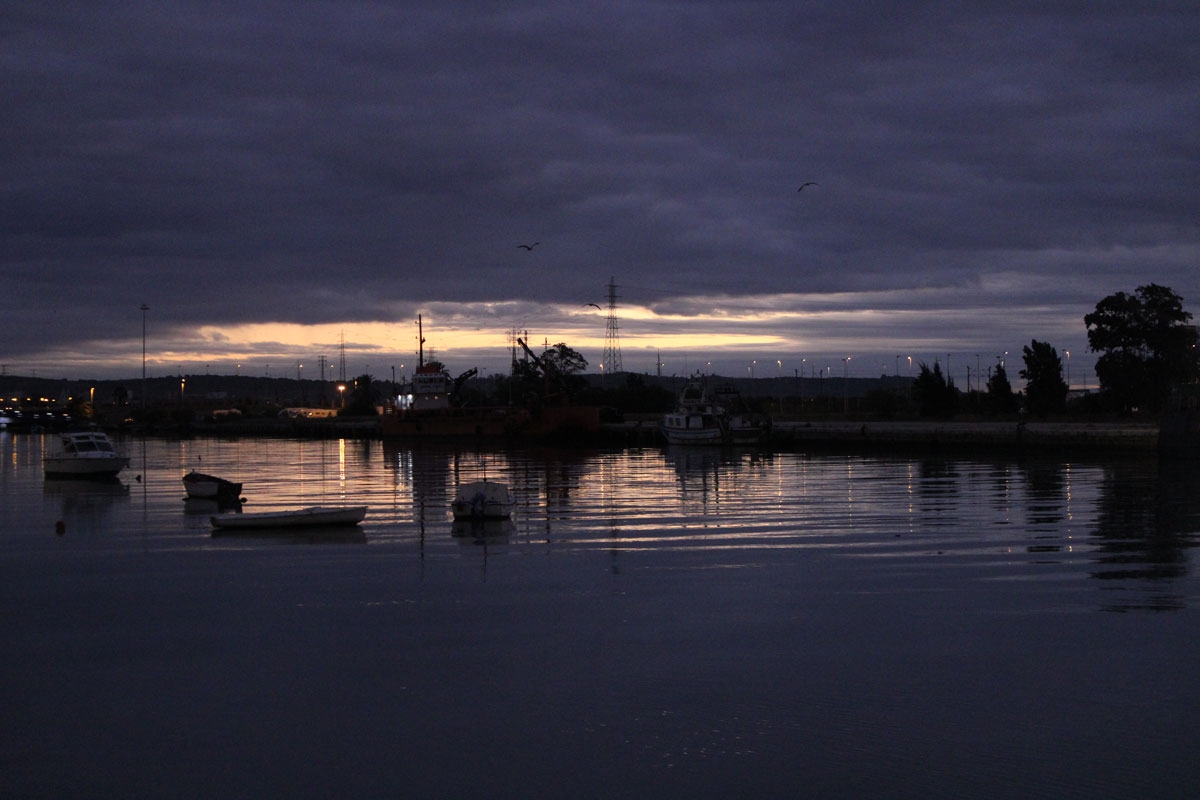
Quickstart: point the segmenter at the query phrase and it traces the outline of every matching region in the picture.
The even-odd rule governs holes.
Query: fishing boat
[[[367,506],[349,506],[347,507],[311,507],[300,509],[266,512],[242,513],[222,513],[209,518],[214,529],[231,530],[292,529],[303,527],[335,527],[356,525],[364,519],[367,510]]]
[[[460,486],[452,503],[452,512],[455,520],[497,520],[509,518],[516,506],[515,496],[507,484],[485,480],[481,480],[468,483]]]
[[[235,498],[240,495],[243,484],[234,482],[215,476],[193,470],[181,478],[188,498],[195,499],[221,499]]]
[[[44,473],[47,478],[82,478],[105,479],[113,478],[130,463],[130,459],[119,454],[105,433],[98,431],[78,431],[61,434],[61,453],[44,457]]]
[[[723,384],[717,386],[714,392],[715,401],[724,415],[728,439],[733,444],[763,444],[769,439],[772,428],[772,421],[769,415],[752,411],[736,388],[731,384]]]
[[[760,444],[766,441],[771,431],[771,421],[768,416],[751,411],[733,386],[726,384],[718,387],[714,393],[710,393],[700,378],[688,381],[681,393],[676,409],[663,416],[659,429],[670,444],[693,445]]]
[[[709,395],[701,381],[693,380],[687,383],[681,393],[676,409],[662,417],[659,430],[670,444],[715,445],[726,443],[729,437],[725,417],[721,409]]]

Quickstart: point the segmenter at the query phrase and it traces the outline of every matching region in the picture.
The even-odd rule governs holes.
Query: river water
[[[1200,530],[1200,472],[1151,460],[1075,461],[840,456],[697,449],[583,450],[408,449],[373,441],[123,440],[133,463],[112,485],[43,480],[40,461],[53,436],[0,433],[0,637],[4,649],[0,797],[627,797],[1098,798],[1193,797],[1200,782],[1200,597],[1195,548]],[[245,512],[314,505],[367,504],[365,523],[341,534],[212,535],[209,506],[185,502],[179,477],[192,467],[244,482]],[[510,525],[458,529],[447,512],[456,484],[482,476],[510,482],[520,502]]]

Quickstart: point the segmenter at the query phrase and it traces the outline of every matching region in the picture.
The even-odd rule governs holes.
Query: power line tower
[[[516,375],[516,365],[518,361],[518,341],[522,339],[522,332],[524,341],[529,341],[529,333],[527,329],[522,331],[514,327],[508,331],[508,338],[511,354],[510,375]]]
[[[608,313],[605,346],[602,364],[602,375],[615,375],[623,370],[619,336],[619,324],[616,314],[617,288],[614,278],[610,277],[610,281],[608,285]]]
[[[346,381],[345,343],[344,329],[340,334],[339,355],[339,382],[344,385]]]

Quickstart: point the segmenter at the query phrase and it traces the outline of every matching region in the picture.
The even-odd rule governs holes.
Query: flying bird
[[[531,251],[541,243],[539,242],[535,242],[529,245],[525,244],[518,244],[517,247],[523,249],[527,251]]]
[[[586,306],[590,306],[597,309],[597,310],[601,310],[600,306],[594,303],[587,303]]]
[[[818,186],[819,184],[815,182],[805,182],[799,187],[798,192],[802,192],[806,186]]]

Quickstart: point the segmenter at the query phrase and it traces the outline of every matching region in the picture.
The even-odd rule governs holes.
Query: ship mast
[[[422,317],[419,313],[418,318],[418,328],[419,350],[419,367],[424,366],[423,350],[423,346],[425,342],[423,335]]]

